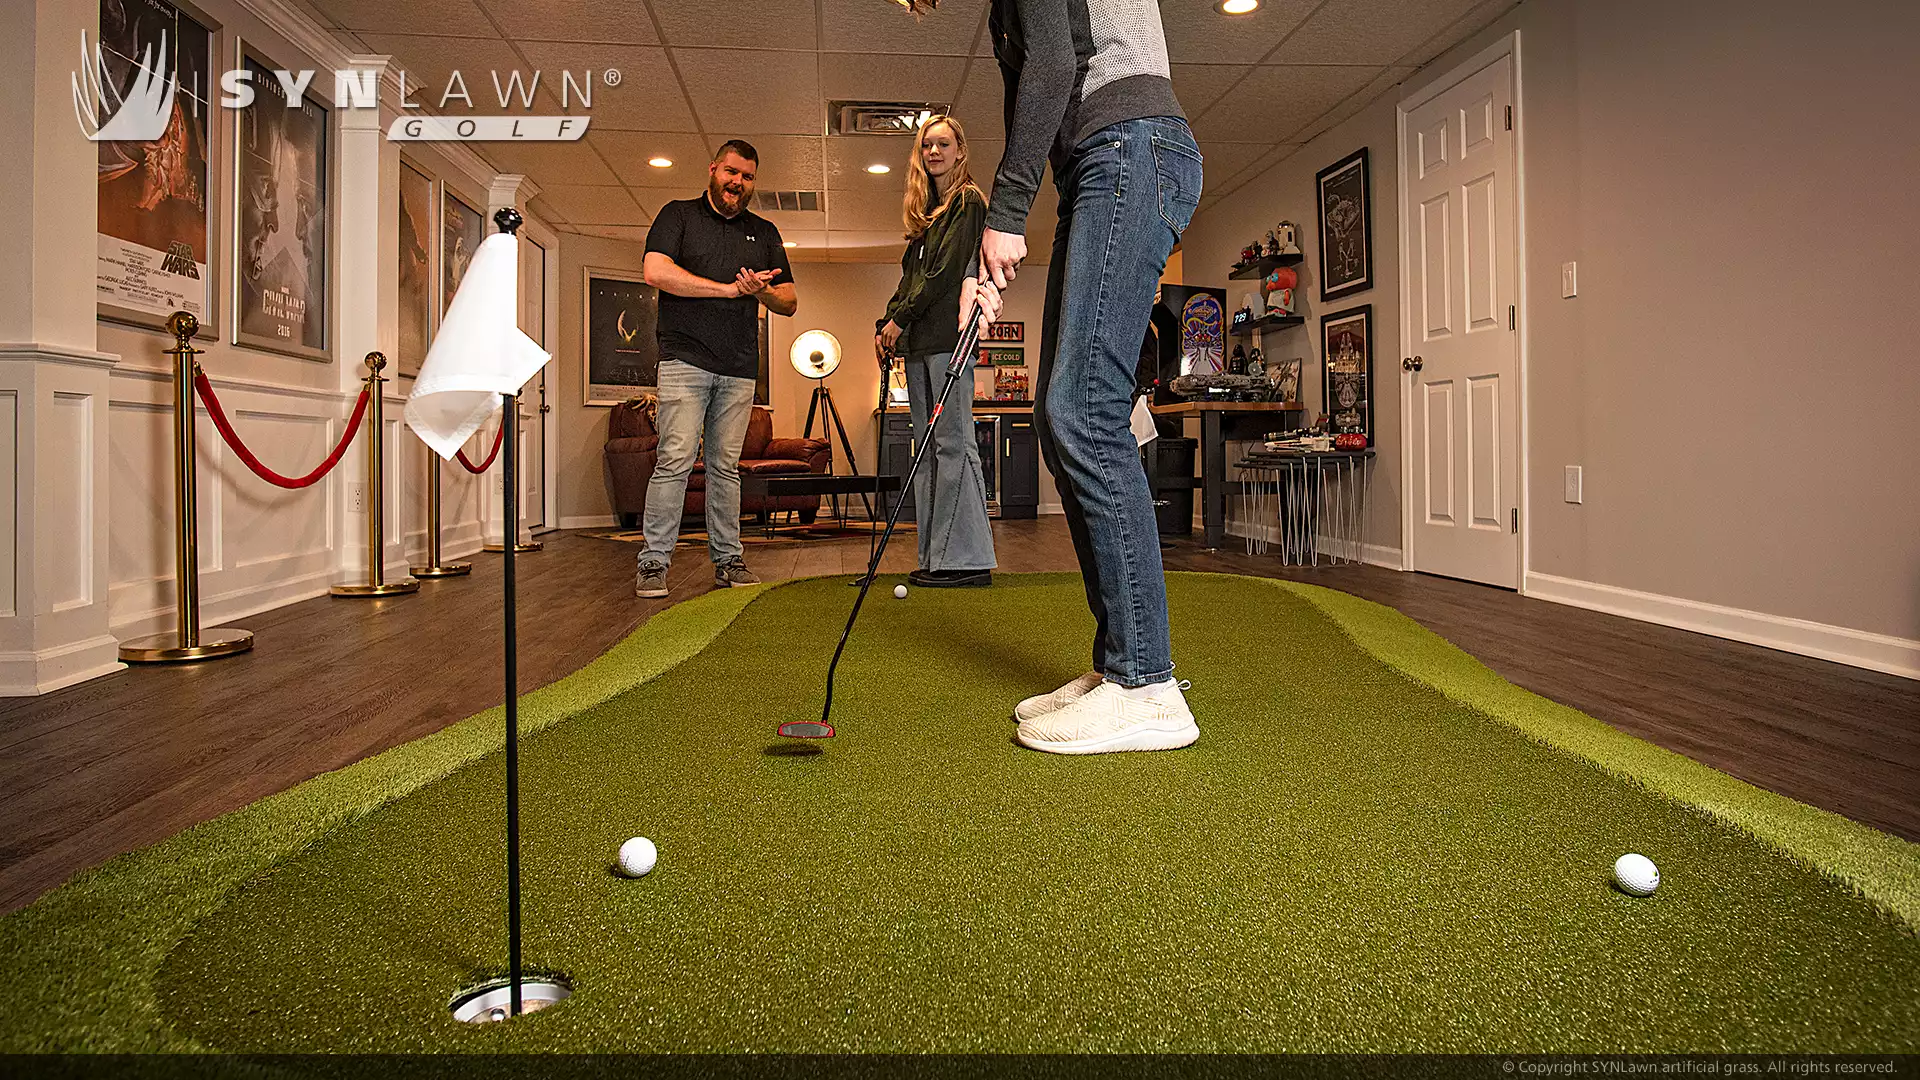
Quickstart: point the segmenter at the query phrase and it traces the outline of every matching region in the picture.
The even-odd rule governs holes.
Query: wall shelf
[[[1293,315],[1291,316],[1264,316],[1242,328],[1230,331],[1230,336],[1238,338],[1249,338],[1260,332],[1303,325],[1305,321],[1303,316]]]
[[[1263,257],[1250,263],[1235,263],[1229,274],[1229,280],[1251,280],[1264,278],[1266,274],[1279,267],[1297,265],[1303,261],[1305,255],[1299,251],[1294,253]]]

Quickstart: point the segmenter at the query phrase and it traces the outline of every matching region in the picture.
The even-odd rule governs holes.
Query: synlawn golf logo
[[[167,41],[163,32],[157,48],[145,47],[123,91],[109,69],[108,58],[99,45],[90,45],[82,30],[81,70],[70,76],[76,115],[85,138],[95,142],[159,142],[165,137],[175,106],[179,73],[169,71]],[[406,111],[422,109],[404,71],[399,72],[400,94],[395,106],[403,112],[386,131],[389,141],[577,141],[588,131],[589,116],[516,114],[475,116],[448,115],[445,110],[458,101],[469,111],[477,107],[462,72],[453,70],[436,104],[441,114],[406,115]],[[378,109],[379,71],[348,68],[334,71],[334,103],[348,109]],[[561,72],[557,91],[563,108],[592,108],[595,85],[619,86],[622,76],[617,68]],[[516,69],[503,80],[498,71],[488,73],[500,109],[531,109],[545,73],[535,70],[530,79]],[[220,76],[221,107],[234,110],[253,107],[256,96],[253,71],[235,68]],[[286,108],[299,108],[317,73],[312,70],[271,69],[271,76],[279,85]]]

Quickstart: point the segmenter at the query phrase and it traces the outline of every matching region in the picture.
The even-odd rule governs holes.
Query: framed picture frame
[[[260,55],[243,42],[236,42],[236,69],[249,71],[255,99],[250,107],[234,111],[233,326],[230,343],[327,363],[332,360],[330,339],[331,107],[316,100],[310,88],[298,103],[288,106],[282,84],[271,72],[284,66]]]
[[[173,311],[185,310],[198,318],[204,335],[217,333],[218,296],[213,255],[216,232],[213,207],[218,204],[219,171],[213,166],[216,155],[213,64],[218,23],[191,6],[162,0],[137,0],[127,3],[107,1],[100,3],[97,82],[90,103],[99,124],[107,122],[105,101],[123,101],[138,77],[141,58],[165,43],[158,77],[177,81],[171,114],[161,138],[153,141],[103,140],[97,143],[96,313],[102,319],[158,330]]]
[[[1024,348],[982,347],[980,366],[1001,366],[1024,367],[1026,363]]]
[[[1373,274],[1369,150],[1365,147],[1316,173],[1316,202],[1318,213],[1320,299],[1324,302],[1374,288]]]
[[[982,341],[1020,343],[1024,341],[1024,321],[1003,321],[988,324],[982,336]]]
[[[641,272],[588,266],[583,273],[585,319],[582,380],[586,406],[613,406],[657,389],[659,355],[657,339],[658,291],[645,283]]]
[[[441,227],[439,231],[440,243],[440,299],[436,306],[439,314],[444,316],[471,261],[484,238],[485,226],[484,216],[443,181],[440,184],[442,196],[440,203]]]
[[[1323,408],[1329,419],[1329,431],[1336,434],[1361,433],[1367,436],[1369,446],[1374,443],[1372,399],[1373,349],[1372,305],[1364,305],[1323,316],[1321,320],[1321,335],[1323,370]]]
[[[437,319],[434,301],[436,220],[436,180],[403,157],[400,170],[398,278],[399,314],[396,368],[399,377],[416,377],[426,355]]]

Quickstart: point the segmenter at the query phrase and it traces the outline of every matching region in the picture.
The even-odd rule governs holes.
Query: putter
[[[806,739],[833,738],[836,733],[830,722],[833,699],[834,675],[866,596],[877,576],[878,568],[920,464],[933,442],[930,433],[942,414],[945,402],[962,373],[970,373],[977,353],[982,311],[976,304],[950,358],[946,379],[930,415],[927,436],[916,450],[902,484],[901,497],[896,500],[869,564],[854,605],[830,664],[826,684],[826,695],[821,720],[789,722],[779,725],[778,734],[784,737]]]

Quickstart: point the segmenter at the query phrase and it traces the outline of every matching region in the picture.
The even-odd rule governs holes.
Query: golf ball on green
[[[622,843],[618,855],[618,864],[622,873],[630,877],[642,877],[653,869],[657,861],[657,847],[652,841],[644,837],[634,837]]]
[[[893,594],[896,599],[905,599],[908,593],[907,585],[900,584],[895,586]]]
[[[1658,887],[1661,878],[1657,867],[1647,856],[1630,852],[1616,859],[1613,869],[1614,882],[1624,892],[1637,897],[1651,896]]]

